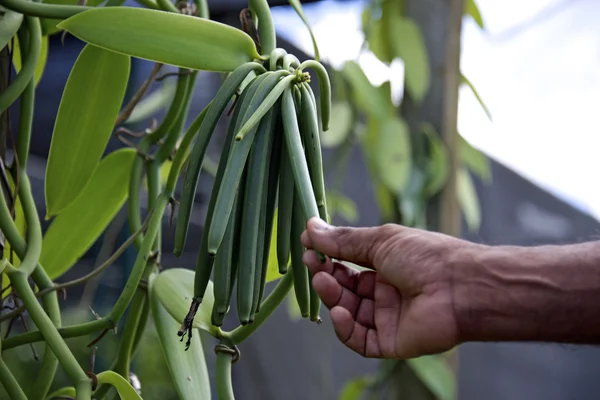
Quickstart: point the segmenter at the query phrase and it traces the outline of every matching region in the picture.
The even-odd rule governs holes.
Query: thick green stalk
[[[249,0],[248,2],[250,10],[258,17],[258,29],[260,37],[261,47],[261,53],[264,55],[270,55],[272,51],[276,49],[276,35],[271,13],[267,0]]]
[[[169,157],[174,150],[183,128],[185,124],[191,103],[198,73],[200,71],[193,71],[192,73],[179,79],[185,80],[187,87],[183,98],[179,106],[179,112],[175,120],[171,126],[167,134],[164,142],[153,157],[156,161],[161,163]],[[185,73],[186,69],[180,68],[179,73]]]
[[[159,10],[160,8],[156,2],[155,0],[136,0],[137,3],[145,7],[146,8]]]
[[[163,10],[168,12],[179,13],[179,11],[177,7],[169,0],[156,0],[157,3],[159,7]]]
[[[25,14],[23,25],[19,28],[19,37],[21,50],[28,50],[22,53],[22,68],[10,84],[0,95],[0,113],[2,113],[14,103],[27,87],[33,79],[40,52],[41,44],[41,29],[39,19]],[[0,5],[5,5],[4,2],[14,0],[0,0]],[[36,4],[27,2],[27,4]]]
[[[147,164],[147,177],[148,193],[147,206],[148,210],[152,210],[156,203],[161,191],[160,172],[161,164],[156,161],[152,161]],[[159,252],[161,248],[161,232],[162,231],[158,230],[152,249],[152,251]]]
[[[21,13],[27,16],[54,19],[66,19],[81,12],[95,8],[93,7],[47,4],[29,1],[19,0],[0,0],[0,4],[8,9]]]
[[[62,366],[72,382],[77,387],[77,400],[90,400],[91,396],[91,379],[86,375],[69,348],[58,332],[52,321],[44,311],[42,307],[38,302],[36,297],[28,282],[28,277],[21,269],[7,271],[7,274],[13,287],[26,307],[29,314],[36,326],[42,334],[45,340],[59,360]]]
[[[8,367],[5,363],[2,357],[0,355],[0,383],[4,388],[11,400],[28,400],[23,390],[14,376]],[[0,348],[1,350],[1,343]]]
[[[235,398],[232,385],[231,374],[232,361],[233,355],[225,352],[217,351],[216,358],[216,391],[219,400],[234,400]]]
[[[201,18],[209,19],[210,17],[209,13],[209,9],[207,0],[194,0],[195,5],[196,4],[198,12],[198,16]]]
[[[144,159],[142,155],[138,154],[134,160],[131,170],[129,183],[128,202],[128,222],[131,233],[138,231],[142,223],[140,213],[140,190],[143,177]],[[152,140],[149,136],[145,136],[140,142],[138,146],[138,151],[144,155],[152,145]],[[139,250],[143,241],[144,235],[140,234],[135,238],[134,245]]]
[[[32,194],[29,179],[23,169],[20,174],[19,196],[22,202],[26,225],[27,225],[27,247],[24,257],[21,262],[19,269],[29,277],[37,265],[39,260],[42,248],[42,233],[39,218]]]
[[[21,171],[25,170],[28,158],[29,148],[31,137],[34,110],[35,90],[35,82],[33,74],[21,95],[20,102],[19,128],[17,139],[16,150],[19,167]],[[19,43],[22,56],[29,60],[35,57],[39,57],[41,29],[37,18],[33,18],[26,20],[29,28],[27,34],[22,30],[19,31]],[[33,50],[34,54],[30,54]]]
[[[273,290],[265,300],[260,307],[260,312],[255,315],[254,323],[243,326],[239,326],[230,332],[223,332],[222,336],[236,345],[240,344],[259,328],[261,324],[265,321],[284,300],[293,286],[293,280],[291,271],[288,271],[281,279]]]

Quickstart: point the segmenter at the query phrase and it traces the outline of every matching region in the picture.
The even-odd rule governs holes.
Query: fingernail
[[[316,230],[327,230],[329,226],[325,221],[319,218],[314,218],[314,220],[313,225]]]

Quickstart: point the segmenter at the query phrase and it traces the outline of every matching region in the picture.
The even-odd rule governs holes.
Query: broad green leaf
[[[326,203],[327,202],[328,211],[331,217],[339,214],[343,218],[347,221],[351,223],[355,223],[358,218],[358,210],[356,204],[349,198],[338,192],[331,191],[327,193]]]
[[[318,46],[314,35],[311,27],[305,15],[300,0],[288,0],[289,3],[296,12],[303,22],[308,30],[311,37],[312,42],[315,55],[314,59],[319,62],[320,56]]]
[[[23,19],[23,15],[14,11],[5,9],[4,7],[0,7],[0,49],[2,49],[10,42],[13,37],[17,39],[16,33],[21,25]]]
[[[127,199],[130,169],[136,156],[136,151],[130,147],[114,151],[102,160],[93,174],[88,184],[74,202],[69,205],[62,213],[53,220],[43,237],[42,250],[40,261],[51,278],[56,279],[67,271],[84,254],[103,232]]]
[[[438,355],[430,355],[406,360],[407,363],[415,373],[438,400],[454,400],[456,397],[456,388],[454,375],[450,367],[445,360],[445,359]]]
[[[369,49],[381,62],[388,64],[392,62],[394,58],[390,41],[389,19],[387,15],[384,13],[379,12],[380,18],[373,18],[373,13],[372,2],[369,2],[362,15],[363,31],[368,44]],[[389,0],[385,3],[391,3]]]
[[[243,31],[223,23],[182,14],[132,7],[104,7],[89,10],[75,15],[58,24],[58,28],[63,29],[84,41],[109,50],[139,58],[185,68],[218,72],[231,71],[243,63],[261,58],[252,39]]]
[[[142,397],[138,394],[133,386],[123,377],[117,373],[111,370],[107,370],[97,374],[98,383],[99,385],[108,384],[112,386],[116,389],[121,400],[142,400]]]
[[[180,325],[165,309],[154,292],[154,284],[155,278],[151,278],[149,284],[149,298],[154,325],[157,331],[162,351],[177,393],[182,400],[211,400],[211,387],[200,331],[194,328],[191,345],[187,351],[177,335]]]
[[[155,278],[153,290],[156,296],[167,311],[175,320],[181,324],[187,314],[194,295],[194,270],[179,268],[172,268],[164,271]],[[209,281],[203,300],[198,309],[193,322],[193,328],[200,329],[207,331],[214,336],[217,334],[217,327],[213,326],[211,322],[211,314],[214,301],[213,282]]]
[[[76,391],[74,387],[63,387],[53,392],[46,397],[46,400],[53,400],[56,398],[76,398]]]
[[[372,379],[368,376],[362,376],[350,380],[346,382],[339,395],[337,400],[359,400],[363,398],[365,391],[369,385]]]
[[[88,182],[99,162],[109,140],[126,91],[130,69],[130,58],[125,56],[90,45],[86,45],[77,59],[66,83],[56,119],[49,152],[45,183],[46,219],[58,214],[76,199]]]
[[[472,179],[467,169],[463,167],[457,171],[457,193],[459,204],[466,221],[469,230],[476,231],[479,227],[481,223],[481,213],[479,201],[477,194],[477,192]]]
[[[349,104],[345,101],[336,101],[332,103],[331,112],[332,117],[329,125],[329,129],[324,132],[321,130],[320,135],[322,146],[325,148],[333,148],[338,146],[345,140],[352,129],[354,118],[352,110]]]
[[[399,199],[399,206],[402,218],[402,224],[407,226],[414,227],[425,228],[425,224],[426,200],[424,196],[424,192],[427,178],[426,172],[416,165],[414,163],[410,168],[410,175],[405,189]]]
[[[465,11],[466,14],[472,17],[479,27],[483,30],[485,30],[485,28],[483,20],[479,9],[475,0],[466,0],[466,4]]]
[[[51,35],[61,31],[61,29],[57,28],[57,24],[63,20],[61,19],[52,19],[42,18],[40,19],[42,31],[44,35]],[[74,6],[83,3],[83,0],[44,0],[43,3],[51,5],[69,5]],[[103,0],[85,0],[85,5],[89,7],[95,7],[99,5],[105,1]]]
[[[383,183],[394,193],[400,195],[408,182],[412,162],[410,134],[408,126],[400,117],[393,117],[387,119],[381,123],[381,130],[375,147],[373,156],[377,166],[377,169]]]
[[[461,75],[461,84],[466,84],[471,90],[475,96],[481,106],[490,120],[491,121],[492,121],[492,117],[490,111],[484,103],[482,99],[472,83],[462,74]]]
[[[44,72],[47,60],[48,52],[48,36],[42,36],[41,38],[40,53],[34,74],[34,82],[36,86],[37,86]],[[13,56],[13,65],[17,73],[21,70],[21,57],[19,43],[18,38],[16,35],[14,38],[14,49],[11,49]]]
[[[266,282],[270,282],[278,279],[283,276],[279,273],[279,269],[277,255],[277,228],[278,216],[277,209],[276,207],[274,218],[271,237],[269,251]]]
[[[417,103],[421,103],[428,91],[430,86],[430,66],[425,41],[419,28],[413,20],[406,17],[397,16],[391,21],[390,26],[391,34],[393,39],[391,42],[395,56],[401,58],[404,64],[405,78],[406,89],[413,100]]]
[[[426,186],[424,192],[425,196],[430,197],[438,193],[446,184],[448,180],[450,171],[449,155],[443,140],[438,135],[433,125],[427,123],[423,125],[423,132],[429,140],[429,150],[428,161],[426,167],[428,177]]]
[[[488,157],[480,151],[476,149],[459,134],[459,155],[461,162],[480,178],[483,181],[487,183],[491,182],[491,176],[492,178],[490,161]]]
[[[130,124],[136,123],[144,120],[154,115],[166,107],[170,102],[174,96],[176,84],[174,80],[163,80],[163,83],[160,88],[154,91],[145,97],[138,103],[125,123]]]
[[[394,114],[395,110],[391,98],[384,96],[386,92],[379,87],[373,86],[360,66],[355,61],[349,61],[344,64],[341,72],[349,83],[351,90],[351,98],[355,106],[370,117],[384,119]]]

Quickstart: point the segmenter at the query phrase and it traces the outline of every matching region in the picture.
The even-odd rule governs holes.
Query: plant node
[[[232,364],[236,363],[241,357],[241,353],[239,349],[235,344],[232,349],[229,345],[222,343],[220,343],[216,345],[215,344],[214,351],[217,355],[219,353],[230,354],[232,357]]]

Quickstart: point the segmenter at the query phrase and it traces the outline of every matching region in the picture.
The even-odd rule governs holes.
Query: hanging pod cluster
[[[277,212],[277,257],[280,274],[286,274],[290,266],[297,301],[303,317],[319,322],[320,300],[312,288],[309,272],[302,260],[304,249],[299,238],[307,220],[315,216],[328,220],[319,133],[319,129],[327,130],[330,116],[330,84],[325,67],[312,59],[301,64],[296,57],[276,48],[263,63],[253,61],[241,65],[229,74],[208,108],[190,156],[184,179],[176,225],[174,254],[180,256],[185,243],[199,174],[208,143],[218,121],[232,98],[236,98],[208,207],[203,234],[199,244],[192,309],[201,303],[212,273],[215,300],[212,312],[212,323],[220,327],[229,310],[234,286],[236,290],[238,317],[242,325],[252,323],[263,299],[274,217]],[[304,69],[315,70],[319,80],[321,121],[318,116],[316,98],[309,84],[310,76]]]

